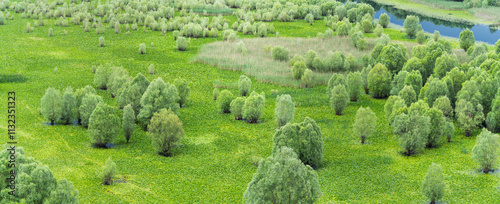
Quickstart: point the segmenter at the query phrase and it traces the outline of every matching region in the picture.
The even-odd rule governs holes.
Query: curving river
[[[480,41],[492,44],[496,43],[500,38],[500,31],[494,27],[482,24],[470,25],[472,24],[457,23],[424,16],[419,15],[414,13],[403,11],[390,6],[376,4],[375,2],[367,1],[363,1],[373,6],[376,12],[375,14],[375,18],[379,18],[381,14],[386,13],[389,15],[391,23],[402,26],[407,15],[415,15],[419,16],[420,22],[424,31],[427,32],[432,33],[436,30],[440,32],[441,35],[458,38],[461,31],[467,28],[473,32],[476,41]]]

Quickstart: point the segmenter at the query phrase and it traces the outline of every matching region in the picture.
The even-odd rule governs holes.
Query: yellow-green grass
[[[234,120],[230,114],[220,114],[212,98],[213,80],[235,83],[243,72],[223,70],[213,66],[190,62],[201,46],[216,39],[192,39],[190,48],[184,52],[177,51],[170,31],[165,38],[158,32],[133,31],[130,35],[116,34],[109,28],[104,35],[107,47],[98,47],[98,36],[95,32],[85,33],[79,26],[54,27],[54,37],[48,37],[48,28],[55,23],[50,19],[48,26],[36,28],[34,32],[28,34],[24,32],[27,20],[18,18],[0,27],[0,74],[2,78],[0,82],[0,110],[7,110],[7,91],[16,91],[16,122],[19,145],[24,147],[27,155],[35,158],[50,167],[56,178],[68,178],[80,192],[80,203],[240,203],[244,192],[256,169],[252,162],[254,157],[268,157],[272,151],[272,137],[277,127],[274,117],[275,99],[277,95],[269,90],[278,90],[280,94],[290,94],[296,104],[294,122],[301,122],[306,116],[315,119],[321,128],[325,145],[324,162],[317,172],[323,195],[317,203],[420,203],[426,201],[420,192],[421,183],[430,164],[434,162],[442,165],[447,189],[443,201],[447,203],[495,203],[500,194],[497,189],[500,180],[498,176],[478,174],[476,164],[472,161],[470,152],[475,142],[475,137],[465,138],[463,131],[458,128],[451,142],[413,157],[402,156],[383,112],[384,100],[375,100],[364,94],[358,102],[350,102],[343,115],[337,117],[329,106],[324,85],[306,89],[288,88],[270,84],[257,83],[253,77],[253,90],[266,93],[266,105],[261,123],[251,124]],[[180,118],[184,124],[185,139],[171,158],[163,157],[155,153],[145,132],[138,127],[128,145],[120,134],[113,149],[92,149],[86,130],[78,126],[48,126],[42,123],[48,122],[39,114],[40,101],[47,87],[62,89],[68,86],[80,88],[93,83],[92,66],[108,62],[124,66],[134,77],[139,71],[151,79],[161,77],[169,83],[178,77],[188,79],[192,92],[186,107],[180,110]],[[363,146],[353,134],[352,127],[356,110],[361,106],[370,106],[378,118],[377,134]],[[117,165],[118,171],[117,179],[125,179],[127,183],[119,183],[109,186],[100,185],[98,174],[106,159],[111,156]],[[293,30],[304,25],[302,21],[290,23],[274,23],[282,37],[300,37],[315,36],[316,30]],[[107,91],[97,90],[106,102],[118,110],[116,100],[111,98]],[[147,54],[139,55],[138,44],[152,42],[156,46],[147,48]],[[156,64],[156,75],[147,75],[147,67],[152,63]],[[6,120],[0,123],[0,131],[7,132]],[[0,111],[0,118],[7,118],[6,111]],[[63,29],[68,30],[68,36],[61,35]],[[464,147],[470,153],[461,153]],[[6,137],[2,137],[1,142],[7,141]],[[53,70],[58,66],[57,75]],[[317,29],[324,33],[325,28]]]

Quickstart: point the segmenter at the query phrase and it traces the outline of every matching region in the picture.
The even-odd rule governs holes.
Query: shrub
[[[471,31],[467,28],[461,32],[459,36],[459,42],[460,48],[464,49],[464,51],[466,51],[475,44],[475,39],[472,31]]]
[[[345,57],[343,53],[339,51],[335,51],[332,56],[330,54],[325,63],[325,65],[327,68],[327,70],[338,72],[344,71],[344,65],[346,57]]]
[[[324,34],[324,38],[333,38],[334,36],[333,30],[329,28],[328,27]]]
[[[317,53],[313,50],[308,50],[305,54],[305,64],[309,69],[313,69],[313,62],[316,57],[317,57]],[[302,60],[304,59],[301,56]],[[298,61],[300,60],[295,60]],[[294,57],[295,59],[295,56]]]
[[[57,90],[51,87],[50,87],[46,89],[45,94],[41,100],[41,111],[44,117],[51,122],[51,125],[54,125],[54,121],[60,118],[61,116],[62,107],[61,100],[61,93]]]
[[[425,116],[420,115],[418,111],[412,111],[408,115],[404,113],[397,115],[394,119],[391,125],[393,128],[393,132],[399,135],[399,141],[400,147],[404,150],[404,154],[408,156],[412,155],[419,152],[425,147],[426,138],[430,131],[430,118]]]
[[[124,131],[124,135],[127,143],[128,143],[130,139],[133,134],[135,127],[135,122],[136,118],[135,115],[134,110],[131,105],[132,104],[129,104],[124,107],[123,116],[123,118],[122,127]]]
[[[31,27],[30,21],[29,23],[28,21],[26,28],[26,32],[28,33],[32,30]]]
[[[217,103],[220,111],[223,113],[230,113],[230,104],[231,102],[234,98],[233,94],[228,90],[222,90],[218,95],[217,99]]]
[[[267,33],[267,26],[264,24],[260,24],[259,28],[258,29],[258,36],[263,37],[265,37]]]
[[[182,37],[178,37],[176,41],[177,45],[177,49],[180,51],[184,51],[187,50],[187,42],[186,38]]]
[[[145,43],[141,43],[139,46],[139,53],[142,54],[146,54],[146,47]]]
[[[359,96],[361,93],[362,82],[361,73],[359,72],[352,72],[347,75],[347,87],[349,95],[350,100],[353,101],[357,101]]]
[[[213,93],[213,99],[216,100],[217,100],[219,93],[220,92],[218,88],[214,88]]]
[[[159,112],[155,113],[151,119],[150,124],[148,127],[148,135],[151,139],[152,145],[158,154],[165,156],[171,156],[171,150],[178,146],[184,135],[184,131],[182,127],[182,124],[177,115],[173,111],[163,108]]]
[[[415,102],[417,102],[417,97],[416,93],[412,87],[407,85],[405,85],[403,89],[400,90],[398,95],[405,101],[407,107],[410,107],[411,104]]]
[[[382,26],[381,25],[377,25],[375,29],[374,30],[375,35],[378,37],[380,37],[383,33],[384,31]]]
[[[363,31],[366,33],[372,33],[373,31],[373,26],[372,21],[368,19],[365,19],[361,21],[362,27],[363,27]]]
[[[377,42],[378,45],[380,43],[382,46],[383,49],[383,46],[388,45],[391,39],[390,38],[388,34],[382,33],[380,37],[378,37],[376,42]]]
[[[47,203],[78,203],[78,199],[77,197],[79,193],[78,189],[74,189],[73,183],[64,178],[59,180],[58,179],[57,186],[55,189],[51,191],[50,195],[47,201]]]
[[[190,88],[188,85],[187,81],[184,79],[175,79],[174,84],[178,91],[179,98],[177,102],[178,102],[180,107],[183,107],[187,101],[189,96]]]
[[[445,52],[442,55],[436,59],[434,70],[434,76],[438,78],[442,78],[450,71],[455,67],[457,67],[459,64],[456,56],[455,55],[451,55]]]
[[[313,60],[312,66],[314,69],[315,70],[320,71],[324,71],[324,65],[322,61],[319,57],[315,57]]]
[[[314,18],[312,14],[310,13],[305,16],[304,20],[312,26],[314,21]]]
[[[106,163],[101,172],[100,177],[104,185],[109,185],[113,184],[113,179],[116,174],[116,165],[111,159],[111,157],[109,157],[106,161]]]
[[[465,136],[470,136],[471,132],[484,121],[483,109],[481,105],[482,104],[475,105],[472,103],[464,99],[459,99],[456,106],[456,114],[458,123],[461,125],[464,130],[465,134]]]
[[[424,43],[426,39],[425,33],[422,29],[421,31],[418,31],[416,35],[416,39],[419,44],[420,44]]]
[[[233,113],[234,116],[236,120],[241,120],[243,117],[243,107],[245,102],[245,98],[243,97],[238,97],[234,99],[233,99],[230,104],[230,112]]]
[[[390,20],[390,17],[385,13],[383,13],[379,18],[379,23],[383,28],[387,28],[389,24]]]
[[[239,53],[246,54],[247,52],[246,46],[244,42],[240,40],[236,45],[236,51]]]
[[[419,18],[418,16],[408,15],[405,20],[404,23],[404,28],[407,34],[410,38],[413,38],[415,36],[417,32],[421,30],[421,26],[419,24]]]
[[[443,132],[445,137],[446,137],[448,142],[451,142],[451,139],[454,134],[455,130],[454,125],[452,122],[446,122],[445,125]]]
[[[404,65],[407,61],[407,53],[406,48],[404,45],[400,44],[390,44],[386,46],[380,51],[380,54],[377,59],[378,62],[381,63],[386,66],[393,75],[397,74],[402,69]]]
[[[90,94],[96,94],[96,92],[94,88],[89,85],[88,85],[83,88],[77,89],[74,94],[76,99],[76,112],[77,112],[76,116],[78,120],[79,125],[81,121],[80,111],[79,110],[82,104],[82,101],[85,95]]]
[[[179,36],[179,32],[180,31],[176,30],[175,31],[174,30],[172,34],[174,39],[174,40],[178,40],[177,39]]]
[[[176,114],[180,106],[177,102],[179,101],[179,96],[177,88],[173,84],[165,83],[161,77],[152,81],[147,88],[142,97],[140,102],[141,106],[140,112],[137,116],[138,121],[145,127],[148,125],[154,113],[158,112],[162,109],[169,109]]]
[[[265,97],[263,94],[259,94],[255,92],[252,92],[249,97],[246,98],[243,108],[243,117],[247,122],[252,123],[257,123],[260,118],[262,114],[263,109],[265,105]]]
[[[114,140],[118,131],[117,126],[118,128],[119,122],[118,117],[116,116],[113,108],[103,102],[99,102],[90,116],[88,128],[89,128],[89,136],[92,144],[96,147],[106,147],[106,144],[113,143]]]
[[[353,125],[353,131],[361,140],[361,144],[364,144],[366,139],[372,136],[376,131],[377,118],[374,112],[368,107],[364,108],[360,107],[357,112],[356,115],[355,122]]]
[[[448,97],[444,95],[437,98],[434,102],[432,107],[436,108],[442,111],[442,112],[445,117],[452,118],[453,116],[453,109],[451,105],[450,101]]]
[[[494,169],[498,162],[498,155],[497,155],[499,144],[499,136],[490,132],[484,128],[481,133],[477,137],[476,144],[472,150],[472,158],[477,162],[484,173],[488,173],[489,171]]]
[[[251,79],[244,75],[241,75],[238,82],[238,88],[240,92],[241,96],[246,96],[249,91],[250,91],[251,87],[252,84]]]
[[[5,18],[4,14],[0,11],[0,25],[4,25],[5,23]]]
[[[297,154],[291,149],[287,147],[282,147],[281,149],[276,151],[276,153],[266,159],[261,159],[257,170],[243,195],[243,199],[245,203],[253,203],[270,202],[278,200],[286,200],[292,203],[313,203],[322,195],[316,172],[309,166],[303,164],[298,158]],[[290,192],[296,192],[293,197],[289,197]],[[288,185],[292,183],[297,185]],[[306,188],[303,186],[309,186]]]
[[[350,33],[349,32],[350,27],[348,22],[340,21],[341,22],[337,23],[337,32],[339,36],[346,36]]]
[[[301,55],[297,54],[296,54],[292,57],[293,58],[289,60],[288,64],[289,66],[293,66],[295,63],[296,62],[301,61],[305,61],[303,57]],[[270,47],[270,46],[266,46],[269,47],[269,52],[271,48]],[[266,49],[266,48],[267,47],[263,48]],[[312,62],[311,63],[312,65]]]
[[[288,61],[289,59],[289,50],[281,46],[275,46],[274,48],[273,46],[271,53],[272,51],[272,59],[275,60],[284,61]]]
[[[349,100],[349,96],[346,90],[344,85],[337,85],[330,91],[332,92],[331,95],[330,102],[331,106],[334,110],[336,115],[341,115],[343,111],[346,107]]]
[[[64,124],[68,124],[71,123],[74,118],[75,114],[76,103],[76,99],[73,93],[73,89],[70,87],[69,87],[65,89],[62,99],[62,103],[61,118]]]
[[[283,95],[277,96],[277,102],[275,111],[277,124],[278,124],[278,127],[281,127],[293,120],[294,116],[294,109],[295,107],[291,96],[287,94]]]
[[[155,73],[155,68],[154,64],[151,64],[148,68],[148,73],[152,75]]]
[[[103,36],[99,37],[99,43],[100,47],[104,47],[105,45],[105,40]]]
[[[49,28],[48,33],[49,33],[49,37],[52,37],[53,35],[53,29],[51,28]]]
[[[118,96],[119,92],[119,91],[130,79],[129,75],[127,70],[122,67],[111,67],[111,74],[109,75],[108,82],[106,86],[110,92],[112,97],[114,97]]]
[[[433,163],[429,167],[428,171],[422,184],[422,192],[427,198],[432,203],[434,203],[442,198],[444,194],[445,186],[442,173],[441,166],[437,164]]]
[[[296,61],[292,68],[292,75],[294,79],[299,80],[303,78],[304,72],[306,68],[306,66],[303,61],[298,61],[297,63]]]
[[[306,117],[304,121],[300,123],[289,123],[280,128],[275,134],[273,138],[273,155],[277,153],[281,148],[285,146],[290,148],[298,155],[300,160],[305,164],[315,168],[319,167],[322,160],[324,151],[324,147],[322,135],[320,128],[316,124],[316,122],[308,117]]]
[[[118,34],[120,33],[120,24],[118,21],[116,22],[114,28],[115,26],[115,33]]]
[[[433,36],[434,40],[437,42],[439,40],[440,36],[440,32],[436,30],[435,29]]]
[[[308,87],[310,87],[312,84],[313,78],[313,74],[311,70],[306,68],[302,77],[302,81],[303,81],[305,86]]]
[[[389,72],[385,66],[379,63],[373,67],[370,71],[367,78],[368,80],[368,87],[373,98],[384,98],[388,96],[390,92],[391,86],[391,76]]]
[[[372,66],[371,65],[367,65],[369,66],[364,67],[361,73],[362,78],[363,82],[363,88],[366,94],[369,94],[368,83],[368,75],[372,68]]]
[[[429,81],[427,82],[428,86],[426,90],[423,94],[425,99],[427,97],[427,101],[430,107],[432,107],[434,102],[438,97],[446,95],[450,95],[449,94],[446,82],[437,78],[429,78]]]
[[[445,122],[446,122],[445,118],[440,110],[436,108],[430,108],[425,111],[424,115],[429,117],[430,119],[430,132],[427,136],[426,142],[426,146],[430,148],[438,146],[441,143],[443,134],[443,130],[445,126]]]

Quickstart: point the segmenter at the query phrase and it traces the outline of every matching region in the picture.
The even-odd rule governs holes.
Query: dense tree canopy
[[[150,138],[153,146],[157,153],[164,156],[171,156],[171,152],[173,148],[177,147],[182,140],[184,136],[184,131],[182,127],[182,124],[177,115],[172,111],[164,108],[154,114],[148,127],[148,135]]]
[[[388,96],[390,92],[391,86],[391,75],[388,70],[385,66],[379,63],[378,64],[374,66],[368,75],[368,87],[371,95],[375,98],[383,98]]]
[[[179,99],[177,88],[173,84],[165,83],[161,77],[152,81],[144,93],[141,99],[141,110],[137,116],[137,120],[143,125],[148,125],[153,114],[159,111],[164,108],[172,110],[176,115],[179,108],[179,104],[177,102]]]
[[[459,36],[459,39],[460,47],[466,51],[472,46],[475,44],[475,39],[472,31],[471,31],[467,28],[461,32]]]
[[[400,147],[404,150],[404,154],[408,156],[415,154],[422,150],[425,146],[426,142],[426,138],[430,131],[430,118],[422,115],[417,112],[419,111],[412,111],[408,115],[403,113],[395,117],[394,121],[392,125],[394,133],[399,134],[399,141]]]
[[[98,147],[105,147],[106,144],[113,143],[118,131],[119,124],[119,120],[115,113],[114,108],[108,105],[103,102],[99,102],[99,103],[94,110],[89,119],[89,136],[92,144]]]

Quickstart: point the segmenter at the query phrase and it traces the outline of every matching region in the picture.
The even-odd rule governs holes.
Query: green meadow
[[[165,36],[149,29],[116,34],[113,29],[106,29],[105,35],[97,35],[94,31],[84,32],[80,26],[56,27],[53,20],[48,20],[45,26],[35,28],[31,33],[26,33],[26,24],[33,20],[23,19],[16,13],[16,19],[0,26],[0,118],[5,121],[7,105],[7,92],[16,91],[17,139],[28,155],[49,166],[56,178],[68,178],[79,191],[79,203],[242,203],[243,194],[257,169],[255,162],[272,154],[272,139],[277,127],[274,114],[276,97],[282,94],[290,94],[295,104],[295,119],[291,122],[301,122],[308,116],[316,121],[322,132],[325,150],[321,167],[316,169],[323,194],[317,203],[425,203],[426,199],[421,192],[422,182],[429,166],[433,162],[442,165],[445,184],[443,203],[496,203],[500,195],[500,178],[497,173],[482,174],[470,156],[479,130],[474,131],[473,137],[465,137],[463,132],[455,123],[455,133],[450,143],[445,142],[438,148],[426,149],[423,153],[408,157],[401,154],[401,150],[384,113],[385,99],[374,99],[364,93],[358,102],[350,102],[341,116],[336,115],[330,106],[325,85],[321,84],[311,88],[294,88],[271,83],[263,83],[252,77],[252,91],[265,92],[266,100],[263,116],[257,125],[234,119],[233,115],[220,113],[212,94],[214,86],[222,84],[236,84],[243,71],[234,71],[194,61],[202,46],[222,40],[221,35],[217,38],[192,38],[186,52],[176,51],[176,44],[170,31]],[[40,101],[49,86],[61,90],[69,86],[76,89],[93,84],[92,66],[108,63],[126,68],[132,77],[141,72],[151,81],[160,76],[166,82],[173,83],[176,78],[183,78],[187,80],[191,90],[188,102],[179,112],[185,134],[182,144],[169,157],[159,156],[151,146],[151,141],[144,130],[137,126],[130,142],[126,143],[123,133],[119,134],[113,147],[108,149],[93,148],[90,142],[87,129],[76,125],[60,125],[50,126],[40,113]],[[311,26],[301,19],[293,22],[273,22],[279,37],[308,38],[326,30],[322,20]],[[352,130],[356,112],[360,106],[372,108],[377,117],[377,132],[362,145]],[[116,163],[118,172],[113,185],[103,186],[98,176],[108,156]],[[108,91],[97,89],[98,95],[102,96],[105,102],[115,108],[121,119],[122,112]],[[414,44],[396,29],[384,29],[394,39]],[[139,43],[147,44],[146,55],[139,54]],[[104,36],[106,47],[99,47],[97,39]],[[148,66],[155,64],[155,75],[148,74]],[[0,122],[0,130],[7,133],[7,126],[5,122]],[[238,95],[237,86],[229,86],[231,93]],[[47,31],[52,26],[55,34],[50,38]],[[272,41],[276,34],[268,34],[265,39]],[[237,19],[233,16],[225,16],[232,23]],[[240,38],[255,38],[238,33]],[[348,36],[344,40],[350,42]]]

